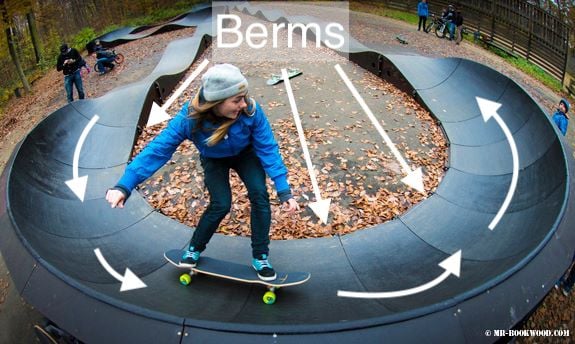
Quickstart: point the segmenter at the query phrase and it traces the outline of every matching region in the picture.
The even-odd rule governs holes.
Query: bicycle
[[[435,14],[431,14],[431,19],[428,25],[424,28],[427,33],[431,32],[440,25],[444,21],[440,18],[442,17],[436,17]]]
[[[115,49],[108,52],[109,54],[108,58],[113,58],[113,62],[104,62],[101,64],[104,68],[103,72],[100,69],[100,64],[98,63],[97,62],[94,66],[94,70],[97,72],[102,73],[106,72],[106,68],[109,68],[110,70],[114,68],[114,63],[118,65],[124,62],[124,55],[120,53],[116,53]]]
[[[451,38],[451,36],[449,30],[449,21],[441,20],[441,24],[435,28],[435,35],[439,38]]]

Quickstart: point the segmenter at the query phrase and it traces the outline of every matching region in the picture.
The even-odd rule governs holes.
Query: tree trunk
[[[30,12],[26,14],[27,18],[27,19],[30,31],[31,39],[34,49],[35,53],[36,63],[39,63],[41,59],[41,50],[39,44],[38,32],[37,30],[35,17],[33,12]]]
[[[30,93],[31,89],[30,86],[23,71],[19,58],[16,52],[13,36],[12,28],[7,11],[6,5],[4,0],[0,0],[0,11],[2,14],[2,19],[6,27],[5,31],[10,55],[15,65],[18,74],[26,91]]]

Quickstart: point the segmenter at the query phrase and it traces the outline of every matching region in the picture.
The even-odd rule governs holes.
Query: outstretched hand
[[[109,189],[106,194],[106,201],[110,202],[111,208],[117,208],[115,207],[123,208],[124,206],[125,197],[124,193],[118,190],[113,189]]]
[[[290,213],[294,213],[295,211],[300,209],[298,204],[296,200],[293,198],[291,198],[283,204],[283,211],[286,211]]]

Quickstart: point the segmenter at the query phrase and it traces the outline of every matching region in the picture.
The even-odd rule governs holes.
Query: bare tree
[[[33,11],[31,11],[26,14],[26,16],[29,27],[31,38],[32,43],[34,48],[36,63],[39,63],[41,59],[41,51],[40,47],[38,31],[37,30],[35,16]]]
[[[18,54],[16,53],[16,49],[14,39],[13,29],[12,22],[8,14],[8,10],[5,3],[5,0],[0,0],[0,10],[2,18],[2,21],[5,27],[5,32],[7,40],[9,52],[12,59],[16,68],[18,74],[22,82],[24,89],[28,92],[32,91],[24,73],[22,68]]]

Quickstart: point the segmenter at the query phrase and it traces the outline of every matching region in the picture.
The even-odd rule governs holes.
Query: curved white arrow
[[[100,263],[110,275],[112,275],[114,278],[122,283],[120,290],[121,292],[126,291],[147,287],[147,285],[142,281],[127,267],[124,276],[121,275],[112,268],[105,259],[102,254],[99,248],[95,248],[94,251]]]
[[[282,75],[291,107],[294,119],[303,151],[305,160],[312,184],[313,190],[316,198],[316,202],[310,202],[309,206],[325,225],[328,218],[331,199],[322,199],[320,191],[311,159],[308,149],[306,140],[292,90],[287,70],[285,68],[280,71],[282,71]]]
[[[171,118],[166,111],[171,105],[191,83],[203,70],[209,63],[208,59],[204,59],[202,63],[198,67],[172,95],[161,107],[154,102],[152,103],[152,107],[150,115],[147,122],[146,126],[151,126],[162,122],[167,120]]]
[[[461,250],[457,251],[457,252],[441,262],[442,263],[437,264],[445,270],[445,272],[435,279],[427,283],[417,287],[398,291],[386,292],[362,292],[338,291],[337,295],[341,297],[374,299],[372,298],[393,298],[406,296],[422,292],[432,288],[439,284],[449,277],[452,274],[458,277],[460,276],[461,256]]]
[[[401,181],[405,184],[415,189],[420,192],[424,192],[423,178],[423,174],[420,167],[412,170],[380,124],[352,83],[338,63],[335,67],[340,76],[360,105],[384,140],[384,141],[400,164],[405,175],[406,175]]]
[[[87,136],[92,128],[99,119],[99,115],[94,115],[93,117],[84,129],[79,139],[75,148],[73,159],[73,179],[69,180],[65,182],[67,185],[82,202],[84,201],[85,192],[87,186],[88,176],[79,177],[79,162],[81,149],[84,142]]]
[[[491,222],[488,227],[492,231],[497,225],[506,211],[512,199],[518,182],[519,166],[519,157],[517,148],[511,132],[497,112],[501,104],[478,97],[476,97],[477,102],[485,122],[487,122],[490,118],[494,118],[503,131],[509,143],[511,149],[513,165],[511,182],[510,187],[502,205],[496,215]]]

